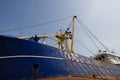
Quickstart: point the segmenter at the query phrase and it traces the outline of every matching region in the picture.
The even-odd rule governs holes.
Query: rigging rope
[[[76,38],[77,42],[78,42],[86,49],[91,53],[94,55],[96,54],[92,51],[81,42],[77,39],[79,38]]]
[[[99,48],[93,39],[90,35],[88,31],[86,30],[84,26],[85,26],[82,22],[78,21],[78,18],[77,20],[79,24],[79,26],[80,24],[82,28],[86,33],[88,37],[89,37],[91,41],[95,46],[99,51],[100,49]]]
[[[99,42],[103,47],[104,48],[108,51],[108,49],[96,36],[83,24],[81,20],[79,22],[78,18],[77,20],[80,25],[82,24],[84,26],[80,26],[88,33],[90,33],[95,39],[95,40]],[[94,41],[93,40],[91,36],[92,43],[93,41],[96,46],[97,47],[98,47]],[[85,29],[86,29],[87,30],[85,30]],[[90,36],[90,35],[89,34],[89,36]]]
[[[13,31],[18,30],[26,29],[29,28],[36,27],[49,24],[62,21],[68,19],[72,17],[72,16],[69,17],[57,20],[50,21],[45,23],[35,24],[37,25],[26,26],[18,28],[11,29],[5,30],[1,30],[0,33],[5,32]]]

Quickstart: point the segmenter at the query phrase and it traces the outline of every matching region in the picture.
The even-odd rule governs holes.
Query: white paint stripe
[[[52,59],[65,60],[62,58],[55,57],[45,56],[40,56],[28,55],[16,55],[14,56],[1,56],[0,59],[4,59],[13,58],[45,58]]]

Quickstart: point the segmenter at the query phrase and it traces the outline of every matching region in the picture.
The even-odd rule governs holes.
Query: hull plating
[[[65,52],[67,51],[60,50],[56,48],[42,44],[37,43],[29,41],[19,39],[8,37],[0,36],[0,80],[21,80],[23,79],[28,80],[40,78],[41,79],[46,79],[56,77],[65,77],[72,76],[89,77],[93,76],[92,77],[104,79],[110,79],[115,78],[113,79],[119,80],[120,78],[120,66],[119,66],[108,64],[94,60],[91,59],[77,54],[73,55],[72,53]]]

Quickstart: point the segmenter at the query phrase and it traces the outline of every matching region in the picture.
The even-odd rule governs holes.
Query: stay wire
[[[81,42],[77,39],[79,38],[76,38],[77,42],[80,44],[91,53],[94,55],[96,54],[92,51]]]
[[[19,30],[26,29],[34,27],[39,27],[40,26],[49,24],[57,22],[63,21],[72,17],[72,16],[69,17],[57,20],[55,20],[47,22],[34,25],[21,27],[19,28],[10,29],[6,30],[1,30],[0,33],[5,32],[7,32]]]
[[[104,48],[108,51],[108,49],[96,36],[86,27],[83,23],[82,24],[90,34],[100,43],[103,47]],[[77,19],[77,20],[79,23],[80,25],[80,22],[81,22],[83,21],[80,21]]]
[[[86,30],[84,26],[85,26],[83,23],[77,20],[79,24],[80,24],[82,28],[86,33],[87,35],[90,39],[94,45],[99,51],[100,49],[97,45],[93,39],[90,35],[88,31]]]

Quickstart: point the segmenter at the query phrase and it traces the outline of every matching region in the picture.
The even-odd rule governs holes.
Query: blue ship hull
[[[113,78],[117,80],[120,80],[120,66],[109,64],[108,64],[94,60],[90,58],[86,57],[76,54],[73,55],[73,54],[66,51],[55,48],[47,45],[35,42],[29,41],[30,40],[25,40],[9,37],[4,36],[0,36],[0,80],[33,80],[37,78],[41,78],[39,79],[46,78],[63,77],[72,76],[91,77],[91,76],[95,78],[108,79]]]

